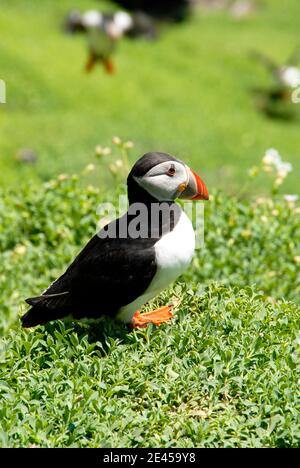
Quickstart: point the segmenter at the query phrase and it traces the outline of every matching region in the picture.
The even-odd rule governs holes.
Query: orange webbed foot
[[[173,316],[172,310],[173,306],[168,304],[168,306],[164,306],[152,311],[146,312],[141,314],[140,311],[135,312],[131,324],[133,328],[146,328],[149,323],[153,323],[153,324],[158,326],[170,320]]]

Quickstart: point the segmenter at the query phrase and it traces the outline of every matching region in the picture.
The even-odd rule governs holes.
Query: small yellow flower
[[[119,159],[115,161],[115,166],[118,168],[122,168],[123,166],[124,165],[122,160],[120,159]]]
[[[87,188],[87,192],[93,194],[99,193],[99,189],[96,187],[92,185],[88,185]]]
[[[274,185],[277,187],[281,185],[282,185],[282,184],[284,180],[284,178],[282,177],[277,177],[275,180]]]
[[[68,175],[66,174],[61,174],[58,176],[58,180],[61,181],[63,181],[68,179]]]
[[[300,262],[300,256],[295,256],[294,259],[295,263],[299,264]]]
[[[268,199],[265,197],[258,197],[256,200],[257,205],[259,205],[266,204],[266,203]]]
[[[118,168],[114,165],[116,164],[110,164],[109,167],[110,172],[114,175],[116,175],[118,172]]]
[[[116,145],[120,145],[122,142],[123,141],[119,138],[121,137],[115,136],[112,138],[112,143]]]
[[[268,220],[267,216],[263,215],[262,217],[261,215],[261,220],[263,223],[267,223],[268,221]]]
[[[102,147],[101,145],[97,145],[95,149],[95,153],[97,157],[99,157],[109,155],[111,154],[111,148],[107,147]]]
[[[275,210],[272,210],[272,215],[274,216],[278,216],[279,215],[279,211],[277,209],[273,209]]]
[[[241,236],[244,238],[250,238],[252,235],[251,231],[246,229],[245,231],[244,229],[241,233]]]
[[[95,170],[95,165],[91,163],[89,164],[85,167],[85,171],[86,173],[91,172]]]
[[[265,165],[276,165],[281,163],[281,158],[279,153],[276,149],[272,148],[269,148],[266,152],[262,160]]]
[[[25,254],[27,250],[26,246],[19,244],[15,247],[14,252],[18,255],[23,255]]]
[[[134,147],[134,143],[131,141],[126,141],[124,144],[124,148],[127,149],[132,149]]]
[[[103,149],[103,153],[104,157],[106,155],[110,155],[111,153],[112,152],[110,147],[104,147]]]
[[[95,148],[95,152],[96,156],[102,156],[103,154],[103,147],[101,145],[97,145]]]

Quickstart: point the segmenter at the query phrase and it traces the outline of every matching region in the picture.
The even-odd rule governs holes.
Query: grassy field
[[[114,77],[107,76],[100,70],[88,77],[82,71],[85,60],[85,46],[83,37],[66,37],[60,29],[62,18],[75,4],[82,9],[98,7],[111,8],[109,2],[90,0],[42,0],[2,0],[0,16],[1,39],[0,50],[0,72],[7,85],[7,105],[0,105],[0,182],[6,185],[19,184],[22,179],[45,179],[60,172],[76,171],[91,158],[96,144],[107,144],[114,134],[139,142],[132,159],[144,152],[157,149],[172,152],[193,164],[207,180],[208,185],[225,189],[229,194],[238,190],[248,168],[259,159],[268,147],[276,147],[286,159],[294,164],[295,168],[286,190],[298,192],[299,154],[299,121],[289,123],[271,120],[258,113],[254,107],[251,89],[269,84],[269,78],[264,69],[249,58],[249,53],[253,48],[262,51],[282,62],[297,45],[300,22],[300,5],[298,0],[287,0],[283,9],[281,0],[264,0],[264,6],[252,17],[238,22],[225,13],[211,14],[197,14],[190,22],[165,29],[157,43],[123,40],[116,57],[118,72]],[[14,159],[16,152],[25,146],[34,149],[40,158],[35,168],[20,166]]]
[[[299,206],[276,198],[239,201],[217,193],[206,207],[205,246],[197,251],[193,264],[185,276],[156,299],[153,307],[174,302],[176,315],[173,322],[157,328],[150,326],[145,330],[132,331],[107,319],[95,323],[58,322],[28,330],[21,330],[19,317],[25,310],[24,298],[40,292],[61,273],[86,241],[94,232],[97,219],[94,208],[103,198],[98,189],[90,186],[83,190],[79,177],[63,180],[57,179],[35,188],[29,184],[22,189],[1,192],[0,214],[2,221],[0,231],[1,261],[0,330],[2,336],[0,350],[0,417],[1,421],[0,442],[1,446],[85,447],[296,447],[300,444],[298,387],[299,377],[299,325],[300,321],[299,292],[300,235]]]
[[[280,0],[264,0],[264,6],[254,17],[238,22],[224,13],[206,15],[198,13],[190,22],[165,29],[158,43],[123,41],[117,55],[118,74],[110,78],[100,70],[88,77],[81,71],[85,60],[84,39],[65,37],[59,28],[64,14],[74,6],[75,0],[1,0],[0,78],[7,83],[7,103],[0,108],[0,447],[300,447],[299,413],[300,324],[300,208],[298,200],[281,196],[299,192],[299,121],[289,122],[269,120],[255,110],[250,89],[268,83],[267,73],[249,58],[249,51],[255,47],[280,60],[288,56],[296,44],[300,23],[299,0],[286,0],[284,10]],[[61,273],[96,230],[98,203],[110,201],[116,205],[119,194],[124,193],[124,174],[113,177],[108,165],[120,157],[120,146],[111,144],[112,134],[136,142],[130,153],[131,162],[141,153],[156,149],[175,153],[199,171],[213,196],[205,206],[205,243],[196,253],[189,271],[147,307],[175,303],[175,317],[171,324],[132,331],[107,319],[91,322],[62,321],[22,331],[19,318],[26,310],[24,298],[40,293]],[[278,192],[270,190],[277,174],[266,175],[260,161],[268,147],[276,147],[284,159],[293,163],[294,169]],[[34,149],[39,157],[36,166],[21,165],[14,159],[16,152],[22,147]],[[113,155],[95,159],[94,149],[97,144],[113,146]],[[110,4],[91,0],[76,0],[81,9]],[[246,172],[252,165],[260,166],[260,175],[251,177]]]

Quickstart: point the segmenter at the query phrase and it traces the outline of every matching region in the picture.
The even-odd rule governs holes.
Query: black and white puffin
[[[125,215],[108,224],[92,238],[67,269],[42,295],[25,299],[33,307],[21,318],[23,327],[29,327],[70,316],[75,319],[88,318],[99,318],[103,315],[107,315],[127,323],[131,323],[133,327],[145,327],[149,323],[160,324],[172,318],[171,305],[144,314],[139,312],[140,307],[156,296],[186,270],[192,258],[195,246],[195,234],[191,222],[179,205],[174,202],[176,198],[188,200],[209,200],[208,190],[200,177],[185,164],[169,154],[158,152],[150,152],[141,157],[132,168],[127,180],[129,207]]]
[[[102,63],[105,69],[109,73],[113,73],[115,68],[112,59],[118,41],[124,36],[135,38],[140,37],[151,39],[155,38],[156,32],[153,21],[145,13],[140,13],[130,14],[124,11],[117,11],[113,13],[105,13],[95,10],[88,10],[82,14],[76,10],[70,12],[65,20],[64,28],[66,32],[73,34],[79,32],[87,34],[88,46],[88,60],[85,68],[87,72],[92,71],[97,62]]]

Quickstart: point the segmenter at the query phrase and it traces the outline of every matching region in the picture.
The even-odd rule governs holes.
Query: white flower
[[[14,250],[15,253],[19,255],[23,255],[25,254],[27,250],[26,246],[19,244],[17,245],[16,246]]]
[[[95,149],[95,152],[96,156],[103,156],[110,155],[111,153],[111,148],[107,147],[102,147],[101,145],[97,145]]]
[[[298,87],[300,84],[300,69],[296,67],[291,66],[289,67],[285,66],[280,69],[279,74],[283,84],[289,87],[294,88]]]
[[[284,196],[284,200],[290,203],[295,203],[298,199],[299,198],[298,195],[291,194],[287,194],[285,195]]]
[[[115,165],[118,169],[119,168],[123,167],[123,161],[119,159],[115,161]]]
[[[118,169],[115,164],[110,164],[109,167],[110,172],[114,175],[116,175],[118,173]]]
[[[109,147],[104,147],[102,150],[102,154],[105,155],[110,155],[111,153],[111,148]]]
[[[134,145],[132,141],[126,141],[124,144],[124,148],[127,149],[131,149],[135,146]]]
[[[293,168],[292,164],[291,164],[287,162],[281,162],[277,164],[276,163],[276,167],[278,175],[281,178],[285,178],[288,174],[288,173],[292,172]]]
[[[88,164],[85,168],[85,172],[91,172],[95,170],[95,165],[91,163],[92,164]]]
[[[280,163],[281,163],[281,157],[279,153],[276,149],[272,148],[271,148],[267,150],[263,158],[263,163],[267,165],[276,165]]]
[[[119,138],[121,137],[115,136],[113,136],[112,141],[112,143],[116,145],[120,145],[122,142],[123,141]]]
[[[281,157],[278,151],[273,148],[269,148],[266,152],[262,160],[264,165],[264,172],[271,172],[275,168],[277,175],[277,179],[275,183],[278,187],[282,182],[293,169],[292,163],[282,161]]]
[[[277,177],[274,183],[276,187],[278,187],[283,184],[284,179],[282,177],[278,177],[278,179]]]

